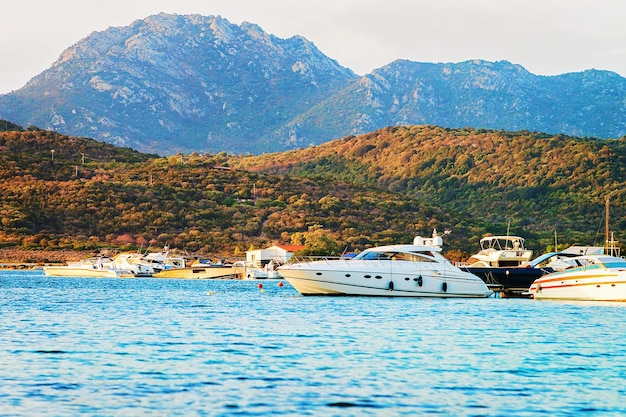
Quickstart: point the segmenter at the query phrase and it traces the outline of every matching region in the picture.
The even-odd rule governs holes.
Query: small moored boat
[[[274,264],[272,260],[263,267],[259,267],[256,263],[247,261],[238,261],[233,264],[233,268],[235,269],[238,276],[242,279],[252,280],[253,279],[280,279],[281,277],[280,273],[274,269]]]
[[[132,271],[115,267],[112,259],[104,257],[94,257],[77,262],[71,262],[66,265],[49,265],[43,267],[44,274],[47,276],[70,277],[85,277],[106,278],[135,277]]]
[[[606,255],[587,255],[567,259],[571,266],[565,269],[544,276],[535,280],[531,285],[528,291],[533,299],[560,299],[594,301],[626,301],[626,260],[617,257]]]
[[[190,266],[185,267],[164,269],[151,275],[156,278],[196,279],[233,279],[237,278],[237,272],[233,265],[221,263],[216,264],[212,263],[195,263]]]
[[[155,270],[152,263],[145,260],[143,255],[138,253],[129,252],[127,253],[121,253],[113,257],[112,262],[112,266],[116,269],[129,271],[136,277],[151,277]]]

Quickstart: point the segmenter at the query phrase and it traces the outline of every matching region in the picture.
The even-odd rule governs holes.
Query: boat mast
[[[620,256],[620,251],[617,245],[618,242],[614,240],[613,232],[610,232],[609,219],[610,194],[606,196],[605,205],[605,254],[612,256]]]
[[[605,202],[605,241],[608,247],[609,237],[609,200],[610,202],[609,196],[607,196]]]

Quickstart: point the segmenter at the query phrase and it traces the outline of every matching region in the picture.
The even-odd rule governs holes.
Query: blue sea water
[[[427,299],[347,297],[302,297],[287,283],[281,288],[275,280],[264,281],[60,278],[45,277],[41,271],[0,271],[0,415],[7,416],[320,416],[580,416],[626,416],[626,304],[533,301],[526,299]]]

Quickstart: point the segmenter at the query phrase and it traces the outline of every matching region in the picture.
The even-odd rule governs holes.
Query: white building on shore
[[[246,252],[246,261],[255,264],[260,267],[262,267],[271,262],[275,265],[281,265],[287,263],[293,255],[295,251],[304,249],[307,247],[300,245],[274,245],[264,249],[251,250]]]

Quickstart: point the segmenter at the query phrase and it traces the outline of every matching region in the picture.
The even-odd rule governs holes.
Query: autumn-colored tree
[[[295,255],[304,256],[338,256],[340,253],[340,246],[336,240],[331,237],[332,233],[328,230],[323,229],[321,225],[313,225],[315,226],[310,226],[308,232],[299,232],[292,235],[292,244],[306,246],[306,248],[302,250],[296,251]]]

